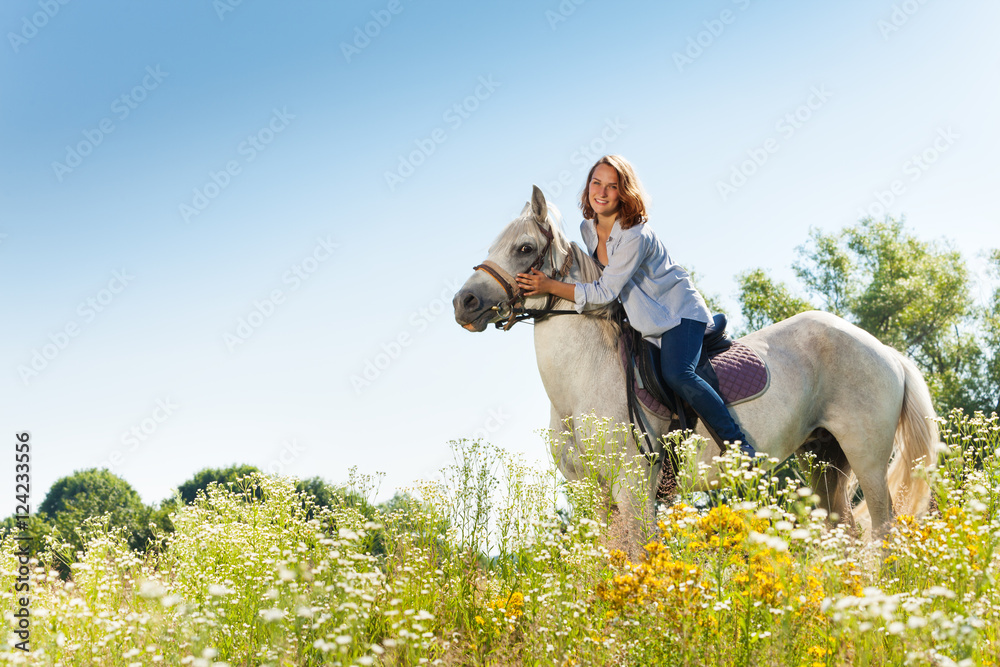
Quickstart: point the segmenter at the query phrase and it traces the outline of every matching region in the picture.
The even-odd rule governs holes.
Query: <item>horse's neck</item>
[[[591,337],[600,342],[601,334],[598,326],[587,317],[580,315],[555,314],[548,317],[536,323],[536,349],[539,341],[538,333],[542,333],[545,340],[551,337],[567,337],[580,344],[589,346]],[[581,265],[581,261],[587,261],[586,252],[574,244],[570,244],[570,253],[574,255],[571,261],[570,269],[566,277],[560,280],[571,285],[580,282],[588,282],[584,275]],[[575,310],[575,302],[570,300],[556,298],[551,306],[552,310]],[[540,308],[544,307],[546,297],[540,297],[537,304],[525,303],[528,308]],[[555,267],[551,267],[550,276],[555,272]],[[556,322],[559,326],[546,326]]]
[[[602,393],[604,386],[617,386],[615,373],[620,373],[617,350],[609,344],[603,324],[596,317],[573,314],[555,314],[535,323],[534,338],[537,363],[544,385],[554,406],[563,405],[566,410],[571,412],[580,409],[591,409],[568,404],[571,396],[580,395],[580,387],[592,387],[587,393]],[[586,281],[579,265],[581,257],[577,256],[565,281],[571,283]],[[557,300],[553,309],[574,309],[574,303],[564,300]]]

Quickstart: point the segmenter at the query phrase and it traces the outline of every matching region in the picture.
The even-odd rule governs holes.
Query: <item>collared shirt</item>
[[[607,242],[608,264],[598,281],[587,283],[576,283],[574,291],[576,312],[602,306],[620,298],[631,325],[645,337],[656,341],[662,333],[678,325],[684,318],[706,323],[711,322],[711,312],[686,271],[672,261],[665,247],[646,222],[624,230],[616,219]],[[581,232],[589,253],[593,255],[599,241],[593,220],[584,220],[581,225]]]

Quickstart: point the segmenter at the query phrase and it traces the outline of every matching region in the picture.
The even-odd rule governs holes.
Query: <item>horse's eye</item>
[[[528,244],[524,244],[519,248],[519,252],[523,254],[527,254],[532,252],[533,251],[533,247],[532,246]]]

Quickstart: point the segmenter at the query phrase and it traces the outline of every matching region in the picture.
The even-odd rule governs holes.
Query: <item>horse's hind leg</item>
[[[845,521],[850,526],[854,525],[851,509],[851,499],[848,494],[850,467],[848,460],[836,438],[826,429],[820,428],[815,431],[799,451],[814,454],[811,472],[810,485],[814,492],[820,499],[819,505],[828,512],[831,522]]]
[[[871,520],[871,529],[872,541],[879,541],[887,534],[893,517],[891,497],[887,481],[885,467],[881,472],[873,470],[857,473],[859,484],[863,492],[868,515]]]
[[[895,429],[895,423],[887,423],[881,426],[872,423],[863,429],[847,429],[848,435],[838,435],[838,440],[858,480],[859,485],[864,495],[864,502],[854,510],[854,517],[862,525],[870,519],[871,537],[873,541],[881,540],[888,531],[893,517],[892,502],[887,478],[889,462],[892,454]],[[836,430],[831,428],[832,433],[838,434]]]

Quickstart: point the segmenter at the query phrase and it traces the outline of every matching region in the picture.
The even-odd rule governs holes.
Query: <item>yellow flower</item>
[[[668,622],[679,623],[689,616],[696,602],[700,603],[703,592],[707,585],[701,581],[702,573],[698,566],[675,559],[661,542],[655,541],[645,545],[646,555],[641,563],[624,562],[618,567],[620,571],[609,580],[598,585],[597,590],[598,597],[609,604],[608,617],[636,614],[646,616],[651,605],[660,613],[665,614]]]
[[[504,615],[509,621],[523,616],[524,599],[522,593],[518,592],[512,592],[508,597],[501,596],[494,599],[489,605],[492,610],[503,610]]]
[[[692,540],[688,546],[691,551],[728,551],[733,559],[737,559],[747,546],[746,542],[750,532],[763,530],[767,522],[745,512],[736,512],[725,504],[711,509],[707,515],[698,519],[696,524],[697,531],[691,535]]]
[[[829,650],[827,648],[815,645],[808,648],[806,652],[808,656],[819,659],[824,657],[829,654]]]

